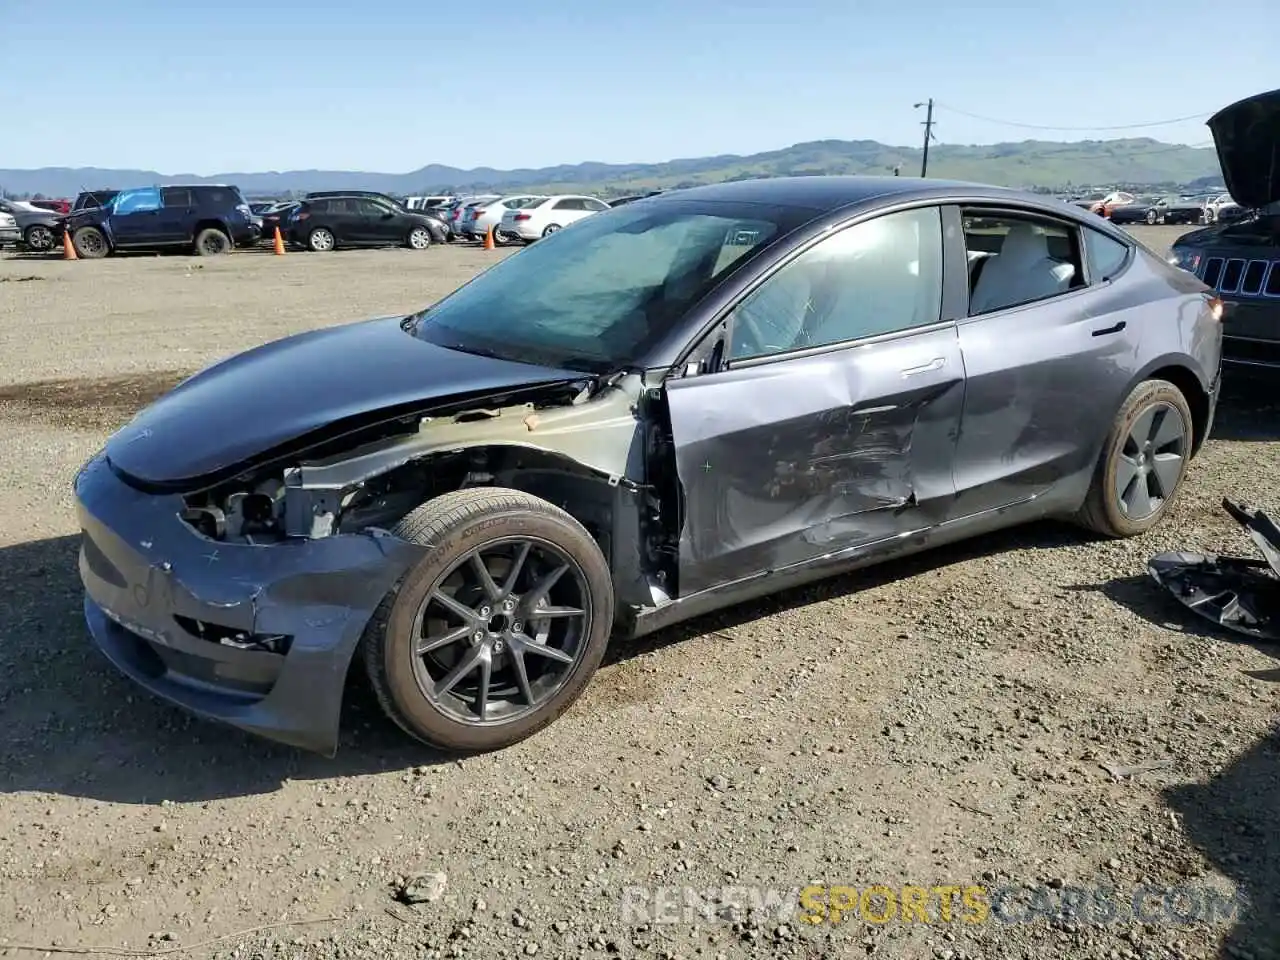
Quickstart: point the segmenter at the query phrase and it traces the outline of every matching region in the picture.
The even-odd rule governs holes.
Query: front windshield
[[[748,256],[812,217],[814,213],[763,205],[690,201],[631,205],[592,215],[504,260],[411,321],[411,330],[420,338],[455,349],[557,367],[601,372],[638,364],[644,351],[663,337],[682,316]]]

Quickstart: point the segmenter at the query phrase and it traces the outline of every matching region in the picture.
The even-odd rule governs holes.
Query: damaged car
[[[1219,111],[1208,120],[1228,191],[1242,210],[1256,210],[1252,215],[1188,233],[1173,243],[1171,260],[1213,288],[1228,306],[1224,320],[1224,361],[1235,369],[1267,375],[1280,368],[1280,89],[1241,100]]]
[[[1218,388],[1221,307],[1204,285],[1099,218],[1049,199],[999,188],[910,178],[804,177],[735,182],[672,192],[600,213],[493,266],[434,305],[412,314],[315,329],[225,359],[181,383],[112,436],[75,478],[87,626],[100,649],[139,685],[202,716],[327,755],[336,752],[344,682],[353,663],[366,673],[386,714],[412,736],[442,749],[495,750],[533,734],[571,706],[601,662],[607,643],[877,561],[1044,517],[1067,517],[1113,538],[1140,534],[1162,520],[1213,420]]]

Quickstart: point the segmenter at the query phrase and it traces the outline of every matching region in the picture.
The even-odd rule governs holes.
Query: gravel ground
[[[1156,532],[1129,542],[1099,542],[1058,524],[1030,526],[770,598],[615,650],[581,702],[542,735],[497,754],[453,762],[408,744],[354,682],[338,759],[315,758],[191,719],[134,689],[90,647],[80,621],[70,477],[117,423],[180,376],[218,357],[296,330],[424,305],[504,253],[440,248],[311,256],[137,257],[82,264],[16,257],[0,260],[0,477],[6,490],[0,533],[0,956],[33,955],[3,944],[96,946],[145,955],[182,948],[191,957],[723,957],[1154,958],[1279,956],[1280,814],[1280,666],[1276,646],[1240,644],[1189,622],[1143,578],[1146,558],[1171,547],[1255,553],[1218,507],[1225,495],[1269,505],[1280,465],[1280,418],[1258,391],[1234,387],[1170,517]],[[814,883],[836,885],[1035,887],[1041,913],[1013,910],[1020,923],[948,921],[930,892],[927,922],[873,922],[882,900],[850,906],[841,923],[807,924],[766,899]],[[1121,912],[1047,915],[1099,885],[1120,890]],[[1234,917],[1207,914],[1209,890],[1250,898]],[[1120,780],[1103,764],[1169,763]],[[1166,246],[1179,230],[1135,230],[1154,247]],[[678,902],[687,887],[714,903],[706,913]],[[1127,909],[1135,891],[1151,888],[1140,915]]]

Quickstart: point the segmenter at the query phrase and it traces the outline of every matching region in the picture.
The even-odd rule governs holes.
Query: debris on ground
[[[1172,551],[1156,555],[1148,563],[1148,573],[1188,609],[1228,629],[1257,639],[1280,640],[1280,527],[1264,512],[1224,499],[1221,506],[1242,526],[1266,559]]]

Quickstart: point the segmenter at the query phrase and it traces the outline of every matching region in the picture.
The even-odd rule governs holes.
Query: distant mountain
[[[51,167],[32,170],[0,170],[0,190],[11,195],[41,194],[68,198],[83,189],[117,188],[181,182],[230,182],[252,195],[277,195],[323,189],[369,189],[404,195],[479,190],[562,190],[613,194],[765,176],[837,174],[887,174],[898,166],[904,176],[918,174],[922,152],[917,148],[891,146],[872,141],[822,140],[748,156],[726,155],[643,164],[611,164],[591,162],[534,169],[457,168],[434,163],[404,174],[340,171],[228,172],[209,177],[138,170]],[[1056,190],[1074,184],[1180,184],[1220,176],[1214,149],[1167,144],[1147,138],[1113,140],[1069,142],[1031,141],[970,146],[940,144],[930,148],[929,176]]]

